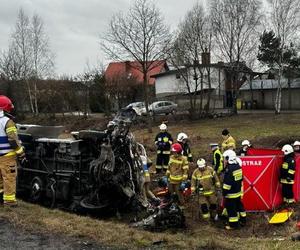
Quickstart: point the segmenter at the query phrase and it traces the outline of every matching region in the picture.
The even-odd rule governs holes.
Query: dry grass
[[[295,221],[291,221],[288,225],[281,227],[271,227],[262,216],[249,216],[250,221],[246,230],[228,232],[210,225],[199,222],[199,227],[195,221],[194,225],[187,230],[178,232],[153,233],[131,228],[126,224],[115,220],[99,220],[68,213],[58,210],[53,210],[20,201],[20,206],[15,209],[0,208],[0,217],[6,218],[12,222],[28,230],[39,231],[46,233],[64,234],[68,236],[88,238],[97,242],[102,245],[107,246],[135,249],[154,247],[160,247],[174,249],[184,248],[197,249],[263,249],[300,249],[300,243],[290,241],[290,234],[295,231]],[[271,146],[282,137],[300,138],[299,124],[300,120],[300,115],[282,115],[278,116],[270,115],[244,115],[242,116],[196,122],[179,121],[175,122],[169,121],[169,130],[175,137],[179,132],[184,131],[190,136],[193,150],[195,155],[208,156],[209,152],[208,143],[221,140],[220,134],[223,128],[228,128],[239,143],[243,139],[249,139],[258,146]],[[149,134],[146,130],[138,130],[134,131],[138,141],[144,143],[154,156],[153,140],[156,133],[155,128],[153,133]],[[160,245],[153,244],[159,241],[164,242]]]
[[[163,248],[178,249],[182,249],[186,248],[195,249],[267,249],[300,249],[300,243],[290,241],[288,236],[281,236],[265,237],[261,236],[257,238],[250,235],[240,235],[236,236],[237,230],[229,233],[211,226],[202,224],[197,230],[172,233],[153,233],[131,228],[128,225],[118,222],[99,220],[67,213],[59,210],[52,210],[42,207],[24,202],[20,202],[20,206],[14,209],[0,208],[0,217],[9,219],[14,224],[21,226],[25,229],[44,233],[65,234],[63,235],[79,238],[87,238],[106,246],[136,249],[150,247],[154,247],[153,242],[163,241]]]

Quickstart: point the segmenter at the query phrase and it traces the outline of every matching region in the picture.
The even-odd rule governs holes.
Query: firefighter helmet
[[[6,111],[7,112],[11,112],[14,107],[11,101],[7,96],[1,95],[0,96],[0,110]]]
[[[159,126],[160,131],[161,130],[167,130],[167,125],[163,123]]]
[[[188,139],[188,138],[187,134],[186,134],[182,132],[178,134],[177,139],[178,142],[182,142],[184,139]]]
[[[183,150],[181,145],[178,143],[174,143],[173,145],[172,143],[171,151],[179,154],[183,151],[181,150]]]
[[[236,154],[233,150],[229,149],[227,150],[226,150],[223,154],[224,159],[228,160],[232,160],[232,159],[236,158]]]
[[[296,146],[300,146],[300,141],[295,141],[293,144],[294,148]]]
[[[288,144],[287,144],[283,146],[281,151],[285,152],[284,153],[284,155],[286,155],[290,154],[294,152],[294,150],[292,146]]]
[[[202,158],[197,161],[197,166],[201,169],[205,167],[206,166],[206,162],[205,159]]]
[[[246,146],[250,147],[251,145],[249,140],[243,140],[242,142],[242,146]]]
[[[214,149],[219,147],[219,144],[217,143],[210,143],[211,150],[212,149]]]

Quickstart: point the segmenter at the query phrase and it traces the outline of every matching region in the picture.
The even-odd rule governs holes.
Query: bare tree
[[[34,109],[36,114],[40,113],[39,112],[38,105],[38,97],[37,84],[38,80],[51,76],[53,74],[54,64],[53,59],[53,55],[50,50],[48,37],[45,32],[43,22],[41,18],[36,13],[32,18],[30,33],[31,37],[32,63],[33,71],[33,75],[32,79],[33,89]]]
[[[47,35],[46,35],[42,19],[38,15],[34,15],[31,21],[21,8],[19,11],[14,31],[11,36],[10,43],[8,51],[3,53],[0,65],[1,70],[9,80],[20,80],[26,83],[31,112],[38,114],[38,89],[36,85],[39,79],[44,79],[52,75],[54,67],[54,55],[51,53]]]
[[[148,74],[153,68],[158,66],[156,61],[165,59],[166,55],[166,48],[168,47],[170,39],[169,28],[165,25],[161,14],[154,4],[146,0],[136,0],[127,14],[121,13],[115,15],[110,22],[108,30],[101,40],[101,46],[109,57],[116,60],[137,60],[141,66],[136,69],[143,73],[144,96],[147,114],[149,114],[148,106],[149,102],[148,85]],[[149,122],[149,129],[151,127]]]
[[[249,56],[255,54],[252,52],[258,48],[258,31],[263,16],[261,12],[262,5],[260,0],[238,0],[234,1],[230,0],[213,0],[210,7],[211,17],[211,21],[213,26],[215,41],[217,48],[217,54],[220,58],[229,62],[230,70],[230,85],[233,104],[233,112],[237,113],[236,105],[237,83],[238,80],[241,62],[246,61]]]
[[[272,28],[275,32],[276,36],[280,38],[281,45],[278,66],[278,86],[276,94],[275,105],[275,111],[278,115],[281,110],[281,98],[282,100],[281,93],[282,87],[281,80],[283,72],[283,52],[285,47],[290,43],[291,43],[294,38],[299,35],[300,21],[300,9],[299,0],[287,0],[283,1],[279,0],[267,0],[271,8],[270,19]]]
[[[175,38],[173,49],[170,57],[173,65],[177,70],[185,85],[185,89],[188,93],[190,105],[190,110],[191,116],[195,115],[197,96],[198,91],[201,90],[200,103],[200,111],[202,110],[203,92],[203,76],[205,70],[210,76],[210,68],[200,67],[201,54],[209,49],[210,49],[212,40],[209,18],[205,13],[203,6],[198,3],[186,14],[184,21],[179,24],[177,35]]]

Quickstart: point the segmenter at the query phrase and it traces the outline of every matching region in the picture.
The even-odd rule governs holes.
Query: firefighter
[[[295,170],[294,151],[292,146],[287,144],[282,147],[282,151],[284,152],[284,161],[281,167],[280,174],[280,181],[282,185],[282,189],[283,201],[287,204],[291,204],[295,202],[294,198],[293,189]]]
[[[296,141],[293,143],[294,153],[300,153],[300,142],[299,141]]]
[[[247,156],[247,153],[248,149],[252,147],[252,146],[249,140],[243,140],[242,143],[242,147],[239,151],[237,155],[242,156]]]
[[[176,193],[178,195],[179,201],[182,205],[184,203],[182,194],[180,191],[180,183],[188,179],[188,171],[189,167],[187,157],[182,155],[182,148],[180,144],[178,143],[174,143],[171,148],[172,155],[171,155],[168,167],[166,174],[168,178],[169,188],[169,192],[172,194]]]
[[[193,160],[191,150],[188,142],[188,138],[187,134],[183,133],[179,133],[177,137],[177,142],[182,145],[183,151],[183,155],[187,157],[189,162],[192,162]]]
[[[146,156],[141,155],[140,157],[142,161],[143,167],[144,180],[143,189],[142,187],[143,191],[144,199],[147,200],[148,198],[153,201],[159,202],[160,200],[154,195],[150,189],[151,179],[149,171],[149,169],[152,163]]]
[[[212,218],[216,220],[217,216],[216,209],[217,211],[217,198],[216,193],[220,188],[220,183],[217,175],[215,171],[212,167],[206,165],[206,161],[203,159],[199,159],[197,162],[198,169],[194,170],[192,177],[191,186],[192,192],[198,194],[198,200],[201,210],[203,219],[207,219]]]
[[[156,169],[157,173],[161,172],[163,168],[164,169],[167,170],[170,157],[170,150],[173,140],[171,134],[167,132],[167,125],[163,123],[158,127],[160,128],[160,132],[156,135],[155,142],[155,143],[157,147],[157,152]]]
[[[219,177],[224,172],[223,161],[223,157],[221,152],[217,143],[211,143],[210,146],[213,153],[213,167],[216,172],[218,175]]]
[[[230,134],[228,130],[229,129],[224,129],[222,132],[222,136],[223,140],[222,145],[222,152],[224,152],[229,149],[235,150],[236,148],[236,144],[235,140]]]
[[[243,193],[242,189],[242,185],[243,175],[241,167],[241,161],[237,156],[236,158],[236,153],[232,150],[226,150],[223,155],[224,161],[225,170],[223,184],[223,195],[225,204],[225,208],[227,212],[228,216],[228,223],[225,227],[225,229],[229,230],[237,227],[240,222],[240,226],[244,226],[246,222],[246,213],[243,206],[241,199]]]
[[[3,194],[3,204],[11,207],[17,206],[16,193],[17,161],[16,163],[17,157],[22,164],[26,160],[24,151],[18,138],[17,129],[14,123],[11,119],[9,113],[13,110],[13,105],[11,101],[8,97],[2,95],[0,98],[0,187],[1,197]]]

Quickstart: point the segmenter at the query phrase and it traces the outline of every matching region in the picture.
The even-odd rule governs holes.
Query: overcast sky
[[[100,61],[106,63],[107,59],[101,52],[99,44],[99,35],[106,30],[109,21],[114,13],[128,10],[132,0],[0,0],[0,51],[7,50],[10,35],[14,28],[19,8],[22,7],[27,15],[31,16],[35,13],[42,17],[44,21],[46,31],[50,39],[51,50],[56,54],[56,73],[59,75],[65,74],[72,75],[83,72],[87,61],[93,66]],[[172,28],[176,27],[179,21],[182,20],[185,14],[198,0],[153,0],[161,11],[165,18],[166,23]]]

